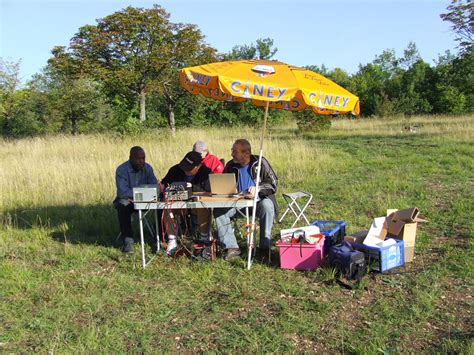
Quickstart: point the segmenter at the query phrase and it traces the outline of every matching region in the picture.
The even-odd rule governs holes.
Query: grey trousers
[[[238,248],[233,226],[231,219],[241,217],[236,208],[227,209],[223,208],[214,210],[214,215],[217,227],[219,243],[223,249]],[[260,226],[260,240],[259,247],[262,249],[267,249],[271,247],[271,234],[275,216],[275,208],[273,203],[270,199],[266,198],[257,203],[256,217],[258,218]]]

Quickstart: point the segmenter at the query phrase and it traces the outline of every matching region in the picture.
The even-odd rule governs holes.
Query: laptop
[[[211,195],[214,196],[230,197],[238,195],[236,187],[236,183],[235,174],[231,173],[225,173],[221,174],[210,174],[209,179],[211,190]]]

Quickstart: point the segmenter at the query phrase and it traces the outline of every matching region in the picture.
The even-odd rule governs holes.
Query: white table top
[[[158,202],[154,201],[148,202],[134,202],[134,208],[138,210],[165,209],[204,208],[238,208],[253,207],[253,199],[240,198],[232,197],[229,198],[225,197],[218,197],[202,196],[199,201],[185,201],[163,202]]]

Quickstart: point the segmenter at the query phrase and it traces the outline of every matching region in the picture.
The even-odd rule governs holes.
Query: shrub
[[[329,116],[323,115],[317,115],[310,109],[308,108],[299,112],[295,112],[294,116],[296,120],[298,128],[302,131],[311,131],[316,132],[320,131],[327,130],[331,127],[331,122]]]

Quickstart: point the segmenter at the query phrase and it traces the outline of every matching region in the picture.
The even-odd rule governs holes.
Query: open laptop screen
[[[233,195],[237,194],[235,175],[232,173],[225,173],[223,174],[210,174],[209,179],[211,190],[211,195]]]

